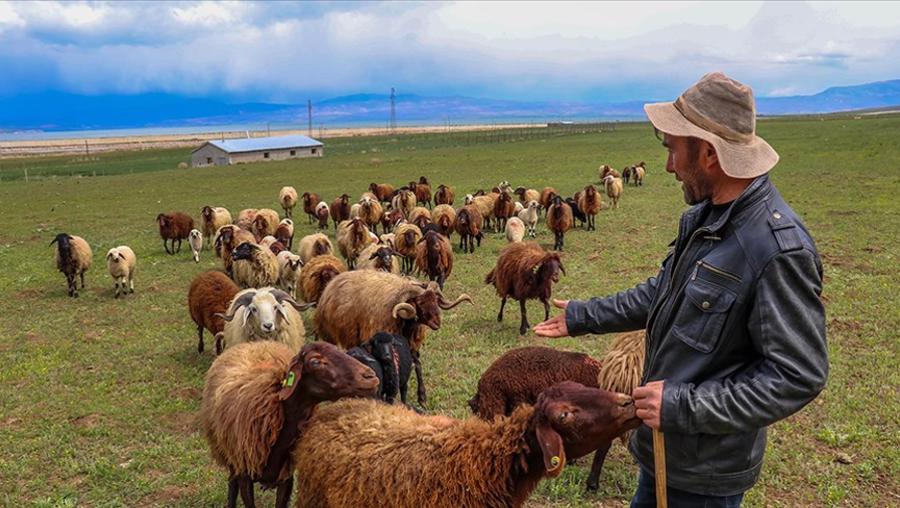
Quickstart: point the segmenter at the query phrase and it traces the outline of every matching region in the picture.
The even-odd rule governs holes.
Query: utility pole
[[[390,97],[390,123],[389,127],[392,134],[395,132],[397,127],[396,122],[395,96],[395,90],[392,86]]]
[[[308,113],[308,136],[312,137],[312,110],[311,101],[312,100],[308,99],[307,107]]]

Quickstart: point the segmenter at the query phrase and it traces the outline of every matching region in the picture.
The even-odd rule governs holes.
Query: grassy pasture
[[[618,210],[603,210],[595,233],[577,230],[567,235],[563,259],[567,272],[554,291],[562,298],[586,298],[622,290],[653,274],[685,208],[676,181],[662,170],[664,153],[647,124],[633,124],[605,133],[465,146],[440,136],[335,139],[325,158],[218,168],[175,170],[177,162],[189,159],[188,149],[104,154],[79,166],[82,174],[120,173],[101,177],[65,177],[9,182],[6,172],[65,166],[70,159],[50,158],[1,162],[0,203],[6,221],[0,235],[0,497],[3,506],[223,506],[226,477],[212,462],[194,420],[211,354],[196,355],[194,326],[185,306],[188,283],[197,272],[220,266],[206,250],[199,265],[192,262],[187,244],[177,257],[164,254],[153,218],[161,211],[184,210],[196,217],[204,204],[227,206],[234,214],[244,207],[277,207],[277,189],[287,184],[331,198],[345,191],[358,196],[371,181],[405,182],[423,175],[455,187],[458,195],[503,180],[538,188],[551,185],[568,195],[597,178],[596,167],[605,162],[617,168],[642,159],[649,163],[644,187],[627,187]],[[760,121],[760,131],[783,156],[772,179],[812,230],[827,270],[825,282],[831,373],[826,391],[802,412],[772,427],[762,479],[746,496],[746,506],[887,506],[900,504],[900,334],[898,250],[900,246],[900,116],[872,118],[782,119]],[[478,304],[445,312],[442,330],[430,335],[422,354],[432,410],[463,418],[480,373],[501,353],[513,347],[551,343],[531,335],[517,336],[518,306],[511,305],[502,324],[495,321],[498,299],[483,282],[505,240],[490,234],[475,255],[458,255],[445,292],[450,298],[467,291]],[[632,496],[636,469],[622,446],[614,445],[597,494],[583,492],[589,459],[567,469],[559,479],[543,482],[531,500],[531,506],[620,506]],[[66,298],[64,277],[56,271],[49,242],[59,230],[84,236],[94,248],[95,264],[87,276],[88,287],[77,300]],[[135,294],[116,301],[103,257],[108,247],[128,243],[139,255]],[[601,356],[612,336],[552,340],[554,346]],[[533,324],[543,315],[539,302],[527,306]],[[541,228],[538,241],[552,247],[552,234]],[[297,236],[313,231],[301,216]],[[267,492],[257,498],[265,505],[273,501]]]

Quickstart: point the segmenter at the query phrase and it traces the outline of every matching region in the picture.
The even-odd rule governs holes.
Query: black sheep
[[[573,217],[579,221],[582,228],[587,221],[587,218],[584,212],[580,208],[577,201],[573,198],[566,198],[565,201],[571,208],[572,210]]]
[[[387,403],[393,403],[398,392],[403,403],[407,404],[408,381],[412,370],[413,358],[408,341],[402,336],[380,331],[367,341],[357,346],[347,350],[347,354],[372,369],[375,373],[379,380],[379,397]]]

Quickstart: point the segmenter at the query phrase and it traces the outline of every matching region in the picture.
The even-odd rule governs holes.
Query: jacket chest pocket
[[[735,293],[722,287],[699,278],[694,278],[688,282],[685,287],[683,300],[674,319],[672,333],[683,342],[702,353],[709,353],[714,349],[720,338],[728,313],[736,298]]]

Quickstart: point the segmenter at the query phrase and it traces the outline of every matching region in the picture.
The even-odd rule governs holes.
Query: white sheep
[[[507,221],[506,228],[506,238],[509,243],[522,242],[525,234],[525,225],[523,221],[517,217],[512,217]]]
[[[227,314],[219,314],[225,321],[225,326],[221,337],[216,337],[220,342],[223,350],[241,343],[262,340],[270,340],[283,343],[297,353],[305,342],[305,330],[300,312],[312,306],[299,304],[285,292],[271,287],[257,288],[245,289],[237,294],[229,306]]]
[[[529,236],[533,238],[536,236],[535,228],[539,218],[539,214],[540,206],[538,202],[534,200],[530,200],[526,208],[517,214],[517,216],[527,227]]]
[[[286,250],[278,253],[277,257],[280,269],[277,286],[290,294],[292,298],[296,299],[296,288],[303,263],[300,257]]]
[[[115,283],[115,298],[119,297],[120,293],[134,293],[134,284],[133,280],[136,264],[136,256],[131,248],[123,245],[109,249],[106,256],[108,270]]]
[[[192,229],[189,234],[188,240],[192,251],[194,260],[199,263],[200,259],[200,252],[203,246],[203,236],[201,232],[196,229]]]

